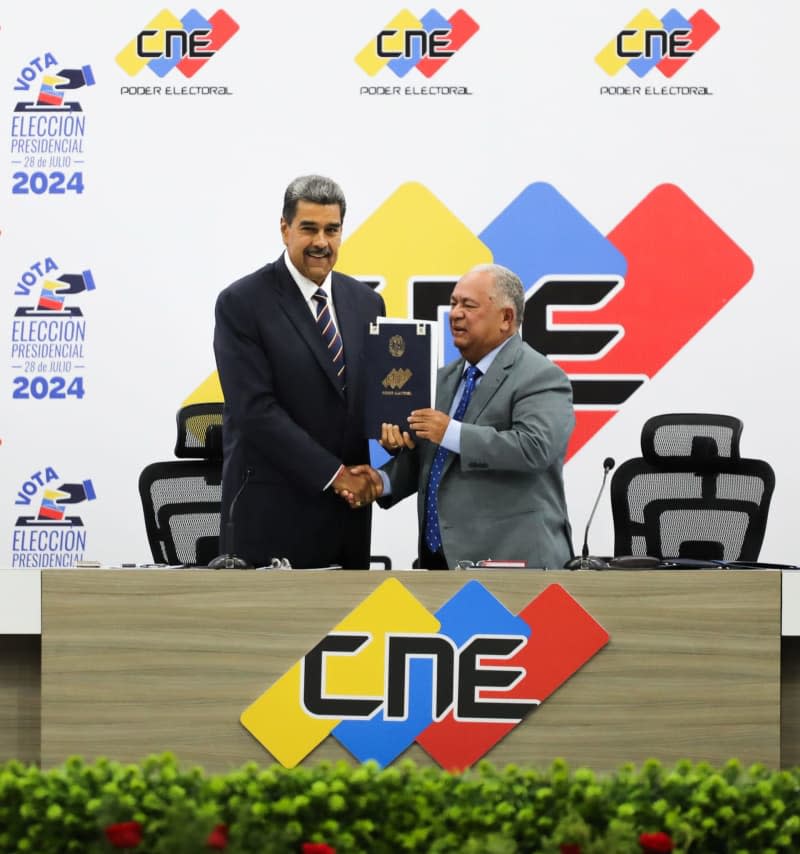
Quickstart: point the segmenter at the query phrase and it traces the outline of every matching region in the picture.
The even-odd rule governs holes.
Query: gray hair
[[[344,219],[346,204],[344,193],[337,183],[326,177],[314,174],[296,177],[285,190],[282,214],[287,223],[292,223],[300,200],[322,205],[331,205],[338,204],[340,208],[341,219]]]
[[[472,269],[476,272],[487,272],[492,275],[500,307],[513,307],[515,316],[515,323],[518,329],[522,324],[524,312],[524,290],[520,278],[511,270],[503,266],[495,264],[481,264]]]

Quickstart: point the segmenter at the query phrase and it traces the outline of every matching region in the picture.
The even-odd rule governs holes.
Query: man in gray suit
[[[524,560],[531,567],[561,568],[572,554],[571,531],[567,514],[562,472],[566,447],[575,423],[570,382],[562,370],[523,341],[518,333],[525,305],[522,284],[513,272],[498,265],[480,265],[460,278],[451,296],[450,325],[455,345],[463,357],[439,370],[435,408],[412,411],[408,424],[418,441],[397,425],[383,425],[381,444],[395,456],[378,472],[370,470],[384,508],[417,491],[418,497],[420,567],[431,569],[452,569],[459,560],[505,559]],[[351,471],[363,473],[368,467],[360,466]]]

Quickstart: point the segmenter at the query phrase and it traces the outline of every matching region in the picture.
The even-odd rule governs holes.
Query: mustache
[[[305,254],[314,257],[322,258],[331,256],[331,249],[315,249],[311,248],[306,250],[305,249]]]

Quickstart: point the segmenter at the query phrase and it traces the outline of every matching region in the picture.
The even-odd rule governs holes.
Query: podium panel
[[[281,676],[385,579],[388,573],[335,571],[75,570],[42,573],[41,762],[49,768],[76,754],[136,762],[149,753],[171,750],[185,763],[199,763],[209,772],[228,770],[250,760],[267,765],[274,760],[238,722],[241,712]],[[485,756],[495,764],[517,763],[545,767],[557,756],[600,772],[653,757],[669,763],[684,757],[718,763],[733,757],[780,767],[780,573],[676,570],[631,572],[500,571],[391,573],[429,610],[437,609],[471,579],[477,579],[515,614],[551,583],[561,584],[610,634],[610,642]],[[304,762],[352,757],[330,736]],[[433,761],[415,744],[403,755],[423,764]]]

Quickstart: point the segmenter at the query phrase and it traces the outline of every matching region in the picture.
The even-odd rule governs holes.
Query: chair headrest
[[[223,403],[197,403],[182,407],[177,414],[177,436],[175,448],[175,456],[181,458],[222,459],[222,437]]]
[[[691,468],[698,471],[713,469],[740,458],[739,442],[743,426],[742,421],[734,416],[696,413],[671,413],[652,417],[645,422],[641,436],[642,455],[648,463],[662,469],[684,469]]]

